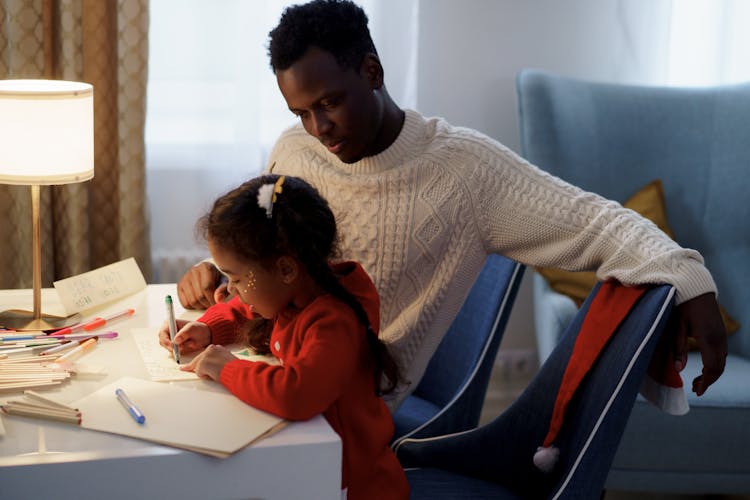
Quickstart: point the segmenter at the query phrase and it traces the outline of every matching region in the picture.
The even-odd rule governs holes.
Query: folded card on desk
[[[58,293],[61,303],[69,315],[122,298],[137,292],[146,288],[146,282],[140,269],[133,257],[68,278],[53,282],[54,286]]]
[[[283,419],[252,407],[226,392],[216,392],[132,378],[124,377],[71,404],[80,410],[83,416],[81,427],[93,430],[123,435],[223,458],[270,434],[285,424]],[[137,423],[119,402],[115,392],[118,388],[123,389],[145,417],[144,424]]]

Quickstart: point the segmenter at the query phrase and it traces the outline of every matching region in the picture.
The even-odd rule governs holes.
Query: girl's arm
[[[227,302],[218,303],[208,308],[206,311],[197,321],[205,324],[210,328],[211,334],[211,343],[216,344],[230,344],[236,341],[238,330],[244,323],[255,316],[251,308],[242,302],[239,297],[235,297]]]
[[[260,362],[252,362],[238,359],[227,362],[221,370],[219,380],[240,399],[253,406],[291,420],[305,420],[323,412],[337,400],[354,377],[365,376],[372,380],[372,390],[375,391],[373,370],[363,327],[353,314],[319,316],[297,327],[304,328],[302,347],[296,355],[283,356],[285,348],[281,350],[283,365],[270,365]]]

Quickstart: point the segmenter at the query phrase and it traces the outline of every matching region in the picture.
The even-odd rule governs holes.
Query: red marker
[[[104,318],[99,317],[95,318],[89,322],[72,326],[73,327],[67,327],[50,334],[50,336],[55,336],[64,335],[83,330],[86,331],[90,331],[105,325],[110,321],[126,316],[130,316],[134,314],[134,309],[127,309],[127,310],[114,314]]]

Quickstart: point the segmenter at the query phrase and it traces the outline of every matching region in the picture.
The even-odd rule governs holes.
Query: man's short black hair
[[[301,58],[310,46],[315,46],[332,54],[342,69],[358,69],[367,53],[377,53],[368,28],[368,19],[362,8],[348,0],[315,0],[305,4],[289,6],[283,13],[278,25],[269,34],[270,39],[268,52],[270,57],[270,63],[273,70],[285,70]]]

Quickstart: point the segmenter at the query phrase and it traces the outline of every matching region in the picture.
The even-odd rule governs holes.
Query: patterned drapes
[[[135,258],[148,280],[150,276],[149,234],[146,213],[144,132],[148,45],[148,0],[0,0],[0,79],[41,78],[83,81],[94,86],[95,141],[95,175],[93,180],[83,183],[41,188],[42,250],[42,285],[51,286],[52,281],[75,275],[131,256]],[[0,186],[0,288],[32,287],[30,192],[28,186]]]

